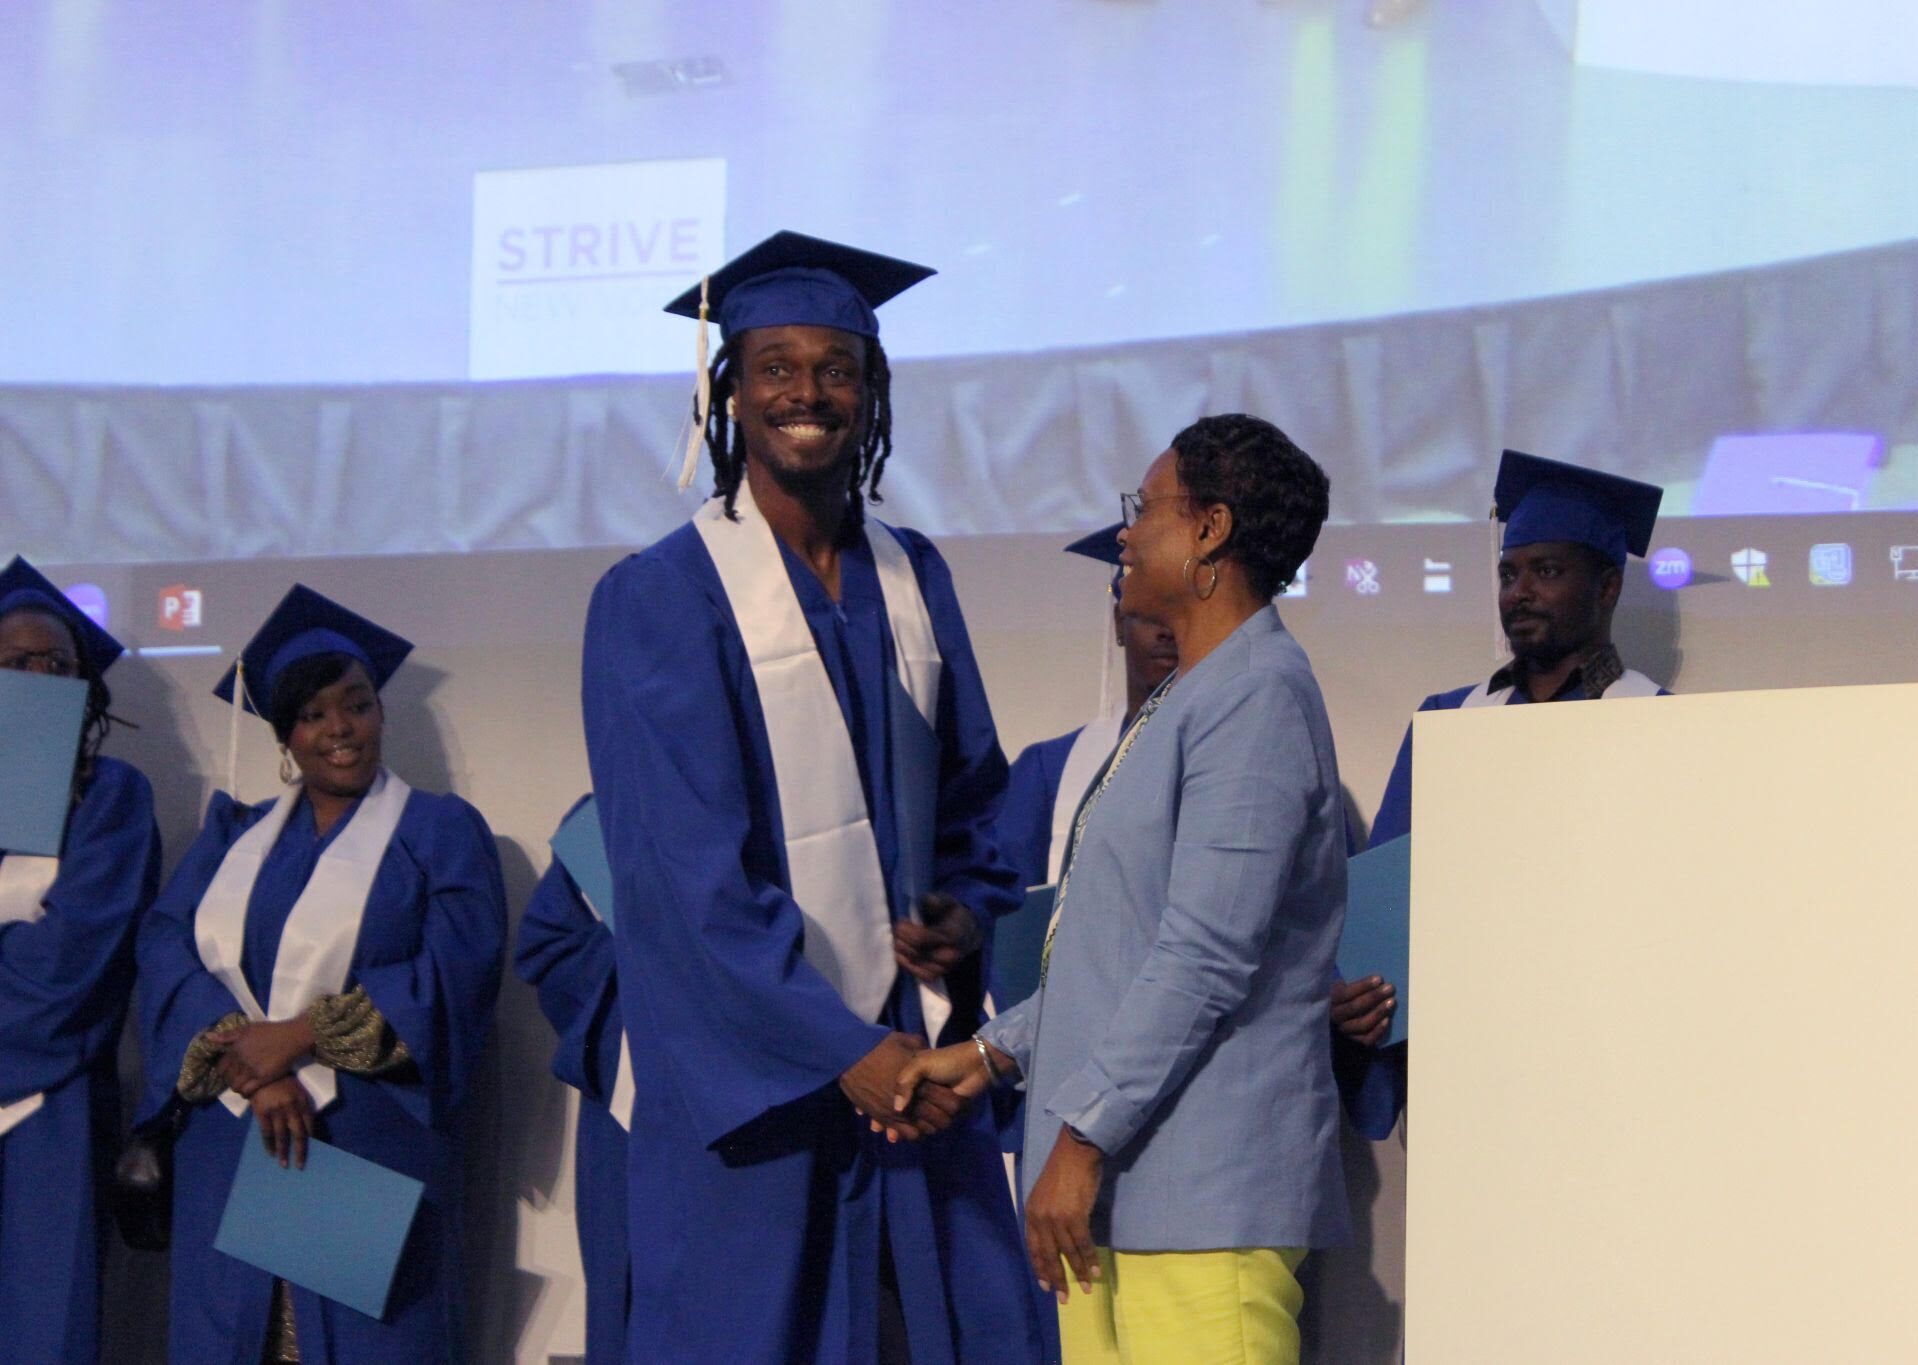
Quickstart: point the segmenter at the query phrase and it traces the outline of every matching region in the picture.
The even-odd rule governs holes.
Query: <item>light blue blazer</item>
[[[1333,740],[1317,684],[1303,650],[1267,606],[1177,682],[1139,734],[1089,818],[1073,862],[1046,979],[1039,992],[985,1026],[982,1035],[1017,1060],[1027,1079],[1026,1195],[1066,1122],[1106,1152],[1105,1181],[1092,1225],[1099,1244],[1134,1251],[1326,1246],[1350,1236],[1339,1149],[1338,1103],[1331,1068],[1328,999],[1346,895],[1344,824]]]

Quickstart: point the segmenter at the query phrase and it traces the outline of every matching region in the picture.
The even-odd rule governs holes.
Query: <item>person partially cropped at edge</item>
[[[521,918],[514,956],[515,974],[537,990],[540,1008],[559,1038],[552,1065],[553,1075],[579,1092],[575,1145],[575,1217],[586,1295],[585,1365],[613,1365],[625,1359],[626,1326],[630,1303],[627,1222],[627,1132],[635,1084],[622,1023],[613,933],[557,855],[536,886]],[[588,794],[567,813],[568,821],[594,800]]]
[[[1121,610],[1168,625],[1177,643],[1178,668],[1142,705],[1079,809],[1065,862],[1039,992],[985,1024],[973,1040],[916,1056],[902,1072],[898,1104],[929,1078],[975,1096],[993,1080],[1023,1077],[1028,1094],[1024,1218],[1034,1274],[1058,1295],[1065,1361],[1298,1360],[1299,1266],[1308,1250],[1348,1239],[1327,1003],[1345,901],[1345,823],[1332,734],[1308,660],[1271,603],[1311,551],[1328,510],[1328,482],[1319,467],[1270,422],[1237,414],[1203,419],[1179,433],[1126,502]]]
[[[459,797],[412,790],[381,761],[385,714],[378,692],[411,650],[410,643],[302,585],[288,593],[215,690],[221,698],[267,718],[282,747],[282,793],[255,806],[216,791],[200,831],[147,918],[138,945],[148,1118],[173,1105],[187,1110],[176,1146],[169,1355],[179,1365],[216,1361],[442,1362],[462,1359],[460,1110],[491,1024],[502,962],[506,916],[497,849],[483,817]],[[382,1318],[373,1318],[213,1249],[244,1142],[261,1142],[281,1165],[303,1166],[311,1137],[423,1182],[425,1190]]]
[[[593,593],[584,650],[583,700],[588,754],[613,878],[620,995],[639,1087],[629,1137],[632,1280],[629,1361],[1021,1362],[1038,1356],[1017,1226],[990,1117],[936,1088],[894,1117],[891,1090],[902,1063],[949,1019],[961,1037],[973,1027],[990,922],[1020,903],[1016,877],[990,838],[1007,773],[948,569],[927,540],[866,517],[892,446],[890,379],[873,309],[931,271],[796,233],[778,233],[672,305],[690,317],[716,309],[725,342],[709,369],[710,399],[695,419],[715,464],[715,492],[688,524],[610,570]],[[896,1149],[868,1131],[861,1110],[930,1140]]]
[[[158,884],[161,851],[150,784],[136,768],[99,751],[111,725],[105,673],[124,649],[22,558],[15,558],[0,575],[0,668],[82,680],[87,687],[83,741],[70,777],[71,799],[57,857],[0,850],[0,1344],[0,1355],[19,1362],[87,1362],[98,1358],[101,1264],[105,1235],[102,1198],[120,1136],[116,1048],[133,982],[133,936]],[[26,774],[6,773],[0,780],[24,783]]]
[[[1662,488],[1507,449],[1495,483],[1494,514],[1505,526],[1498,568],[1498,613],[1513,658],[1483,681],[1429,696],[1417,708],[1422,712],[1475,707],[1598,699],[1616,700],[1668,695],[1661,685],[1626,666],[1611,638],[1628,555],[1646,555],[1662,496]],[[1334,987],[1332,1016],[1339,1035],[1334,1055],[1348,1112],[1357,1130],[1374,1141],[1388,1137],[1405,1105],[1409,1043],[1379,1049],[1396,1005],[1396,984],[1371,975]],[[1412,831],[1412,730],[1409,723],[1371,830],[1368,846],[1375,848]]]

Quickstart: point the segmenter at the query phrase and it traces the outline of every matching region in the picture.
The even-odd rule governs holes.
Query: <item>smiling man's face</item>
[[[735,419],[743,435],[749,460],[762,464],[785,486],[793,489],[843,481],[859,447],[865,400],[864,342],[859,336],[828,327],[792,325],[752,329],[742,334],[735,394]]]

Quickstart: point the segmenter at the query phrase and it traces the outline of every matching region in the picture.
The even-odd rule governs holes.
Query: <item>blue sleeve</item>
[[[990,939],[990,923],[1024,903],[1018,871],[997,846],[994,829],[1006,791],[1008,770],[948,567],[931,543],[915,532],[898,533],[913,560],[944,666],[937,719],[942,749],[935,849],[935,885],[968,907]]]
[[[419,949],[412,957],[355,968],[353,976],[406,1047],[417,1070],[418,1082],[381,1080],[418,1121],[441,1128],[465,1097],[492,1023],[502,968],[507,915],[496,841],[480,812],[456,796],[414,793],[394,839],[412,857],[424,880]]]
[[[35,922],[20,921],[0,926],[0,1103],[52,1088],[81,1071],[116,1045],[133,978],[132,944],[143,914],[156,892],[161,848],[147,778],[129,765],[102,758],[79,804],[71,811],[57,875],[44,899],[44,915]]]
[[[640,1018],[702,1141],[713,1143],[765,1113],[829,1085],[886,1037],[886,1029],[856,1017],[802,953],[803,919],[791,896],[770,877],[779,859],[767,842],[776,811],[768,757],[753,750],[746,709],[757,704],[739,637],[727,611],[678,567],[653,553],[624,561],[601,580],[592,598],[584,647],[582,693],[587,751],[614,883],[616,939],[623,1009],[637,1032]]]
[[[1135,1136],[1209,1046],[1220,1021],[1242,1005],[1252,986],[1314,811],[1337,774],[1321,771],[1305,709],[1291,683],[1248,668],[1231,678],[1185,717],[1181,743],[1182,772],[1167,903],[1153,944],[1084,1068],[1063,1080],[1046,1109],[1106,1152],[1116,1152]],[[1296,755],[1296,761],[1274,764],[1272,755]]]
[[[1018,871],[1020,882],[1027,887],[1042,884],[1046,879],[1050,850],[1052,818],[1058,774],[1047,771],[1047,745],[1036,743],[1026,747],[1011,766],[1005,797],[997,827],[997,837],[1002,850]]]
[[[1412,732],[1408,723],[1369,835],[1367,847],[1374,848],[1411,832],[1411,788]]]
[[[977,1035],[1002,1052],[1014,1059],[1022,1074],[1029,1073],[1038,1019],[1037,992],[1002,1011],[979,1028]]]
[[[582,899],[563,865],[556,858],[538,883],[520,921],[513,966],[519,978],[536,989],[541,1011],[559,1036],[552,1071],[562,1081],[601,1103],[609,1102],[617,1072],[621,1024],[613,935]]]
[[[143,921],[137,936],[138,1002],[145,1082],[138,1118],[142,1123],[157,1113],[173,1094],[188,1045],[200,1033],[225,1016],[242,1011],[233,994],[203,967],[193,933],[198,906],[232,843],[265,811],[240,805],[224,793],[216,791],[209,804],[202,828]]]

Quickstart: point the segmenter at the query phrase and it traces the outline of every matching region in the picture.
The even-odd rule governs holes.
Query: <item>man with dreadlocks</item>
[[[714,457],[716,492],[687,525],[609,571],[593,594],[582,663],[586,740],[612,877],[619,996],[638,1087],[629,1129],[630,1361],[1023,1362],[1040,1357],[1021,1242],[990,1116],[936,1087],[904,1114],[892,1111],[892,1084],[906,1059],[946,1029],[971,1036],[991,921],[1020,904],[1016,875],[992,841],[1007,772],[947,566],[925,538],[865,518],[890,452],[889,380],[873,308],[933,273],[923,267],[784,232],[732,262],[668,308],[701,319],[716,311],[724,344],[701,385],[694,425]]]
[[[103,1189],[119,1138],[118,1041],[133,982],[133,945],[139,921],[156,891],[161,851],[150,786],[139,770],[98,752],[110,724],[104,674],[122,647],[22,558],[0,571],[0,667],[78,679],[88,684],[84,736],[75,767],[63,844],[57,858],[0,850],[0,1344],[0,1356],[17,1361],[90,1361],[97,1358]],[[24,781],[10,771],[0,781]]]

